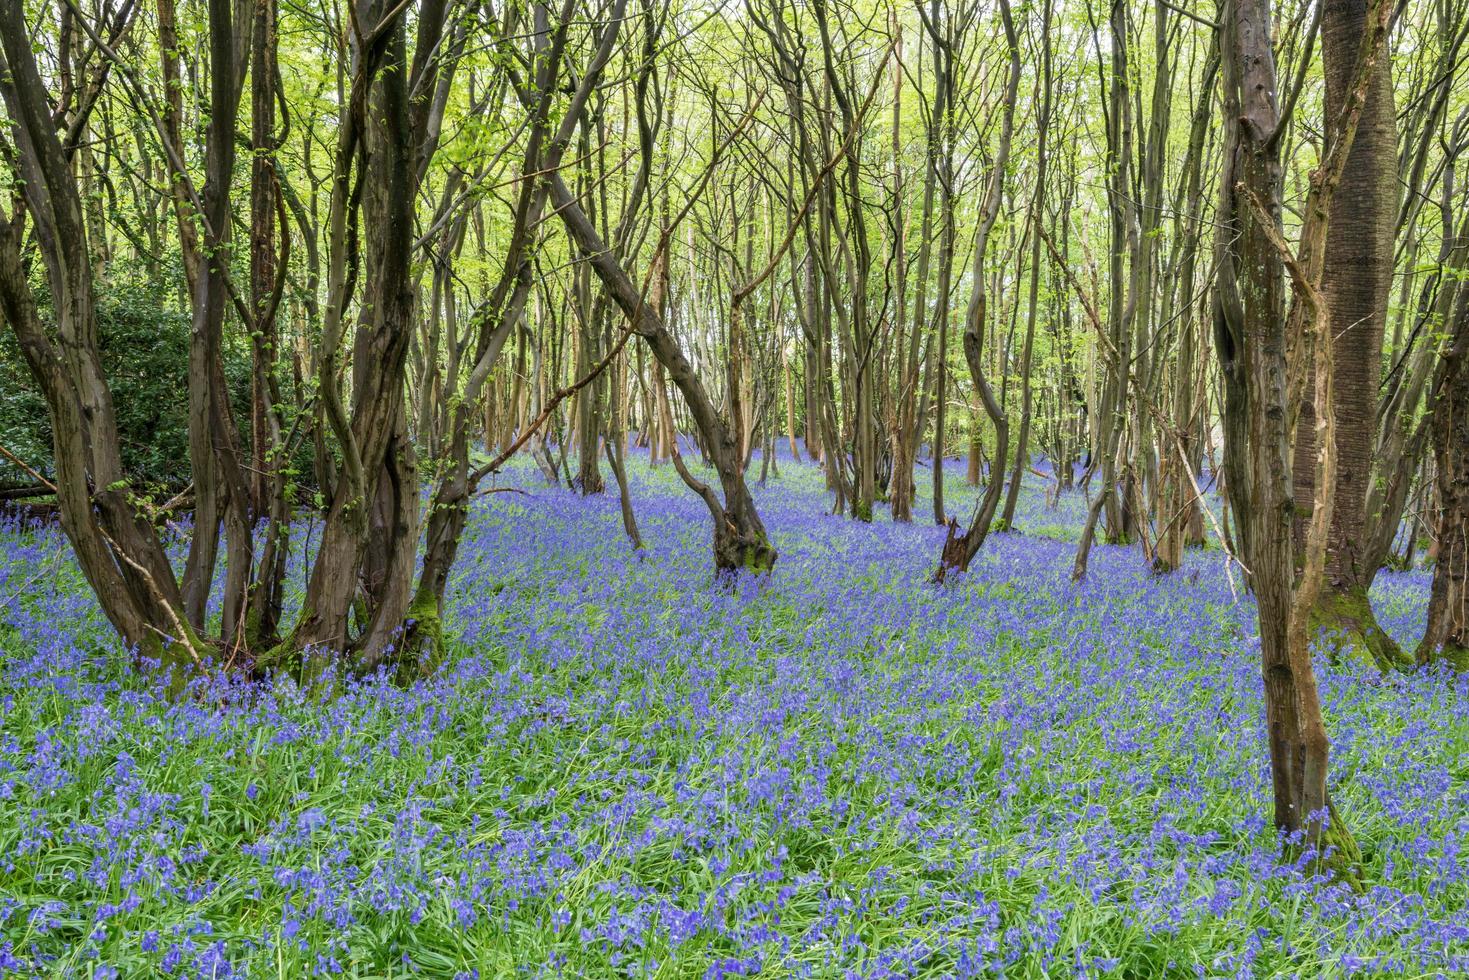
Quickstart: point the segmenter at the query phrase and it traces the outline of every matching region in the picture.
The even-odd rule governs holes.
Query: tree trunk
[[[46,399],[53,440],[56,491],[62,526],[102,610],[123,641],[140,656],[176,669],[199,663],[202,651],[185,619],[182,593],[155,530],[133,501],[123,467],[111,392],[101,366],[93,270],[80,194],[54,124],[20,4],[0,5],[0,95],[10,116],[21,189],[51,294],[57,342],[48,337],[34,299],[22,257],[26,233],[21,218],[0,217],[0,305],[30,371]],[[184,671],[174,669],[176,689]]]
[[[1202,383],[1206,359],[1197,336],[1194,289],[1203,208],[1202,167],[1209,118],[1213,108],[1209,99],[1200,99],[1192,119],[1183,180],[1183,211],[1174,219],[1179,241],[1167,296],[1173,299],[1163,309],[1164,321],[1177,317],[1179,338],[1173,388],[1172,411],[1173,434],[1165,433],[1159,479],[1157,518],[1159,526],[1154,566],[1160,571],[1176,570],[1182,563],[1185,545],[1202,543],[1202,505],[1194,491],[1194,473],[1208,413],[1196,393],[1207,388]],[[1218,71],[1218,39],[1212,42],[1204,77],[1211,91]]]
[[[1028,445],[1032,423],[1032,359],[1038,309],[1041,256],[1041,224],[1043,220],[1048,158],[1047,139],[1049,132],[1052,90],[1051,45],[1051,28],[1052,6],[1050,0],[1043,0],[1041,40],[1042,48],[1042,72],[1038,83],[1039,105],[1036,118],[1037,136],[1036,186],[1033,194],[1030,217],[1030,266],[1025,334],[1021,358],[1021,416],[1013,467],[999,526],[1006,530],[1013,530],[1019,495],[1025,471],[1029,464]]]
[[[253,522],[268,521],[261,554],[248,599],[246,643],[257,650],[277,643],[289,550],[288,466],[285,459],[283,403],[277,375],[279,330],[277,318],[285,276],[275,253],[276,217],[283,212],[276,166],[275,102],[277,73],[276,0],[256,0],[252,21],[251,62],[252,147],[250,261],[251,310],[253,314],[251,432],[252,450],[250,515]],[[280,264],[285,265],[289,238],[283,234]]]
[[[1310,654],[1311,612],[1323,584],[1335,488],[1335,423],[1329,305],[1321,289],[1331,206],[1351,144],[1372,64],[1385,36],[1389,10],[1386,0],[1378,0],[1360,48],[1365,75],[1355,70],[1341,114],[1333,120],[1321,164],[1311,177],[1298,253],[1291,255],[1281,233],[1279,116],[1269,0],[1230,0],[1221,12],[1224,77],[1225,169],[1221,179],[1216,255],[1215,337],[1224,384],[1225,467],[1242,549],[1258,608],[1267,725],[1277,829],[1301,837],[1322,865],[1353,879],[1360,856],[1348,830],[1332,806],[1326,787],[1329,748]],[[1294,528],[1293,429],[1305,387],[1310,356],[1319,448],[1313,459],[1317,478],[1298,586]],[[1286,318],[1283,269],[1290,267],[1296,298]]]
[[[778,554],[771,545],[744,479],[743,461],[734,434],[719,417],[705,387],[662,320],[644,299],[557,173],[550,177],[551,202],[569,236],[588,260],[609,295],[626,316],[632,329],[643,339],[683,395],[719,477],[724,494],[722,503],[713,490],[681,470],[681,475],[708,505],[714,524],[714,563],[717,574],[746,570],[769,571]],[[682,466],[678,454],[673,455],[675,465]]]
[[[230,646],[243,626],[253,554],[249,512],[249,490],[224,380],[222,355],[224,318],[230,302],[228,287],[232,215],[230,201],[235,155],[236,121],[241,91],[231,0],[211,0],[208,6],[210,97],[202,207],[203,235],[198,273],[192,285],[192,313],[188,369],[188,431],[195,500],[195,523],[185,564],[182,585],[187,620],[196,631],[202,630],[216,564],[219,529],[224,528],[228,558],[222,608],[222,639]]]
[[[1437,548],[1425,634],[1416,652],[1418,663],[1445,661],[1458,670],[1469,670],[1469,364],[1469,289],[1460,288],[1453,329],[1436,372],[1430,406],[1435,477],[1436,503],[1434,538]]]
[[[301,651],[310,651],[301,671],[305,682],[312,683],[338,654],[352,650],[354,670],[370,670],[381,664],[398,638],[409,606],[418,518],[417,460],[407,433],[405,398],[407,354],[413,331],[416,295],[411,269],[414,199],[426,151],[422,105],[408,101],[409,84],[424,82],[420,75],[442,27],[443,7],[421,10],[413,79],[409,79],[403,11],[379,1],[365,14],[376,26],[369,49],[355,52],[355,70],[339,136],[329,223],[330,270],[318,378],[325,415],[342,449],[346,472],[336,481],[300,616],[288,640],[264,660],[268,665]],[[351,186],[362,181],[361,205],[368,247],[364,269],[365,290],[353,348],[352,410],[343,406],[338,369],[348,287],[348,214],[355,206]]]
[[[1337,373],[1334,402],[1340,436],[1336,497],[1324,588],[1313,611],[1317,624],[1332,633],[1338,652],[1369,659],[1383,670],[1410,665],[1410,659],[1378,624],[1367,593],[1378,570],[1363,549],[1374,517],[1365,511],[1377,442],[1377,412],[1383,338],[1394,267],[1395,228],[1398,211],[1397,140],[1389,56],[1377,60],[1367,88],[1366,101],[1334,203],[1326,241],[1324,291],[1332,319],[1331,334]],[[1325,81],[1324,111],[1327,129],[1334,126],[1351,94],[1359,46],[1367,21],[1369,0],[1324,0],[1320,30]],[[1303,407],[1295,449],[1295,500],[1298,513],[1307,513],[1313,496],[1314,416],[1308,401]],[[1305,534],[1303,521],[1297,522],[1297,540]]]
[[[943,583],[950,571],[965,572],[988,534],[1005,486],[1004,474],[1008,455],[1009,431],[1008,420],[989,383],[983,364],[983,347],[987,325],[987,300],[985,290],[984,262],[991,233],[998,217],[1012,137],[1015,109],[1022,66],[1017,35],[1008,0],[999,0],[999,9],[1009,53],[1009,73],[1003,100],[1001,131],[975,242],[972,276],[972,291],[962,340],[965,358],[972,380],[996,435],[996,444],[984,495],[966,531],[960,536],[957,522],[950,522],[948,536],[932,579],[936,583]]]

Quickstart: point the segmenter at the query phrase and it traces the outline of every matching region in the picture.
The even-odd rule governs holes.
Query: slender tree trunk
[[[948,536],[932,581],[942,584],[950,571],[965,572],[989,532],[1005,483],[1003,475],[1008,457],[1008,421],[991,388],[983,365],[983,346],[986,329],[986,300],[984,280],[984,261],[990,236],[998,216],[1010,149],[1021,68],[1018,39],[1008,0],[999,0],[999,10],[1009,51],[1009,75],[1003,101],[1001,130],[976,240],[972,276],[972,291],[963,338],[964,355],[974,384],[996,434],[996,447],[984,496],[966,531],[960,534],[956,520],[948,524]]]
[[[284,283],[284,270],[277,267],[276,236],[278,215],[284,215],[274,154],[277,147],[274,110],[278,75],[275,0],[256,0],[252,19],[251,68],[252,141],[250,267],[251,307],[254,317],[252,336],[252,430],[251,519],[267,521],[261,554],[250,590],[245,641],[254,650],[278,643],[289,547],[289,503],[283,401],[278,379],[279,337],[278,314]],[[280,265],[288,258],[288,237],[282,228]]]
[[[933,396],[935,408],[934,432],[932,442],[932,497],[934,522],[941,526],[949,523],[944,501],[944,459],[946,431],[948,332],[951,297],[950,293],[957,232],[954,196],[955,167],[953,158],[956,126],[956,88],[953,29],[950,20],[939,21],[940,0],[930,0],[929,14],[924,22],[932,43],[936,90],[943,94],[935,98],[935,117],[940,126],[939,175],[940,247],[935,291],[936,301],[937,338],[933,355],[935,367]]]
[[[202,217],[204,227],[198,273],[193,283],[188,380],[188,428],[195,503],[195,523],[185,564],[182,586],[187,620],[196,631],[202,630],[216,563],[220,527],[224,528],[228,558],[222,608],[222,636],[230,646],[244,625],[249,578],[253,564],[253,544],[250,531],[248,486],[224,382],[222,354],[225,314],[230,301],[228,289],[231,223],[230,190],[234,166],[237,111],[241,93],[231,0],[211,0],[209,7],[210,120],[206,140]]]
[[[1047,166],[1047,142],[1052,91],[1051,44],[1051,27],[1052,5],[1050,0],[1042,0],[1042,70],[1038,90],[1040,107],[1037,112],[1037,156],[1036,183],[1031,206],[1029,235],[1030,243],[1030,273],[1025,333],[1021,358],[1021,415],[1013,469],[999,525],[1002,529],[1013,530],[1018,500],[1024,474],[1029,464],[1028,445],[1032,422],[1032,362],[1039,293],[1041,257],[1041,226],[1046,188]]]
[[[705,500],[714,522],[714,565],[718,574],[743,570],[764,571],[770,569],[778,556],[766,533],[744,479],[744,469],[735,435],[719,416],[703,384],[656,312],[647,304],[557,173],[550,177],[552,206],[572,239],[587,258],[608,293],[629,320],[630,327],[641,336],[682,393],[720,479],[724,499],[682,469],[681,476]],[[677,453],[673,457],[676,466],[683,466]]]
[[[1434,538],[1437,548],[1425,633],[1415,656],[1419,663],[1444,661],[1458,670],[1469,670],[1469,364],[1469,289],[1460,288],[1453,328],[1436,372],[1430,404],[1436,496]]]
[[[1210,98],[1200,96],[1193,115],[1182,183],[1183,210],[1174,224],[1179,230],[1171,281],[1163,314],[1165,320],[1178,319],[1178,353],[1175,365],[1171,416],[1178,446],[1167,445],[1175,439],[1165,433],[1159,477],[1158,505],[1155,511],[1159,527],[1154,567],[1159,571],[1175,570],[1182,564],[1185,545],[1202,543],[1202,507],[1194,492],[1192,475],[1185,467],[1196,473],[1202,428],[1207,424],[1207,412],[1199,405],[1198,392],[1207,388],[1199,383],[1206,362],[1197,337],[1194,292],[1203,204],[1202,165],[1209,118],[1213,110]],[[1218,68],[1218,39],[1212,41],[1204,77],[1206,89],[1212,91]]]

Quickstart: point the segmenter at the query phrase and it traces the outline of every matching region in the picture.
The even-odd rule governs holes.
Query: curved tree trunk
[[[16,337],[28,367],[46,399],[52,431],[56,490],[62,526],[105,615],[123,641],[141,656],[178,668],[199,662],[201,652],[192,629],[185,622],[183,596],[158,536],[133,500],[123,466],[111,392],[101,366],[93,271],[81,197],[51,114],[20,4],[0,4],[0,93],[12,123],[21,189],[52,297],[56,339],[49,336],[37,309],[22,257],[26,231],[21,218],[0,217],[0,310]]]
[[[1021,58],[1009,0],[1000,0],[999,10],[1009,51],[1009,69],[999,141],[990,176],[989,186],[976,237],[973,262],[971,298],[962,339],[965,359],[980,399],[996,433],[996,446],[984,495],[964,533],[959,534],[957,521],[951,521],[938,565],[932,577],[934,583],[943,583],[950,571],[965,572],[988,534],[1004,491],[1009,442],[1009,424],[1004,410],[995,396],[984,371],[983,353],[986,325],[986,305],[984,264],[989,238],[998,216],[1011,143],[1016,101],[1021,71]]]
[[[643,298],[610,249],[606,246],[558,173],[549,178],[552,205],[573,241],[585,255],[609,295],[628,319],[631,329],[641,336],[683,396],[720,480],[724,496],[723,502],[709,487],[691,478],[683,468],[680,473],[708,505],[714,523],[713,560],[717,573],[770,570],[777,558],[744,479],[744,461],[735,435],[720,417],[701,380],[658,314]],[[672,456],[676,466],[683,467],[677,452]]]

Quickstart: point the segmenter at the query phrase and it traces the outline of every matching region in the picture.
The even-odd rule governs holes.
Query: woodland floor
[[[993,536],[962,583],[941,592],[926,586],[944,531],[831,517],[817,470],[791,461],[756,495],[781,556],[770,583],[723,592],[711,583],[708,512],[666,466],[651,471],[635,453],[630,472],[647,554],[629,551],[613,494],[585,500],[516,467],[499,481],[529,491],[481,498],[453,581],[454,658],[434,680],[408,691],[370,681],[324,704],[279,687],[224,687],[176,705],[129,671],[53,530],[0,529],[0,973],[67,977],[230,976],[898,977],[1463,975],[1469,968],[1469,679],[1433,674],[1380,678],[1359,668],[1322,668],[1336,798],[1366,854],[1363,896],[1278,865],[1279,842],[1270,827],[1257,644],[1249,601],[1234,602],[1217,550],[1191,554],[1182,573],[1154,579],[1133,549],[1098,548],[1085,585],[1067,579],[1083,501],[1046,509],[1037,479],[1022,504],[1021,533]],[[1408,643],[1423,626],[1427,573],[1382,574],[1373,598],[1386,628]],[[951,464],[951,509],[968,514],[960,464]]]

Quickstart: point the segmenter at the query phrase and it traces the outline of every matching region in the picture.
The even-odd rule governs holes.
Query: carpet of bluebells
[[[781,556],[771,580],[723,590],[711,581],[708,512],[670,470],[633,456],[629,473],[647,550],[639,557],[624,539],[614,494],[587,500],[514,467],[477,506],[452,584],[452,659],[435,678],[408,691],[374,679],[324,700],[289,685],[210,681],[179,703],[130,670],[54,530],[11,522],[0,530],[0,975],[63,977],[1035,977],[1210,977],[1443,976],[1469,973],[1469,681],[1440,673],[1381,678],[1361,667],[1322,667],[1336,797],[1366,855],[1363,894],[1283,864],[1270,821],[1256,633],[1249,599],[1236,600],[1218,549],[1195,552],[1177,575],[1152,577],[1134,549],[1098,547],[1084,585],[1068,581],[1084,501],[1072,495],[1047,508],[1039,478],[1023,497],[1018,533],[992,536],[967,577],[944,591],[927,586],[943,529],[831,517],[818,470],[788,459],[756,496]],[[1382,575],[1373,597],[1384,625],[1405,643],[1421,632],[1429,578],[1423,571]],[[954,473],[950,505],[963,514],[974,497]]]

